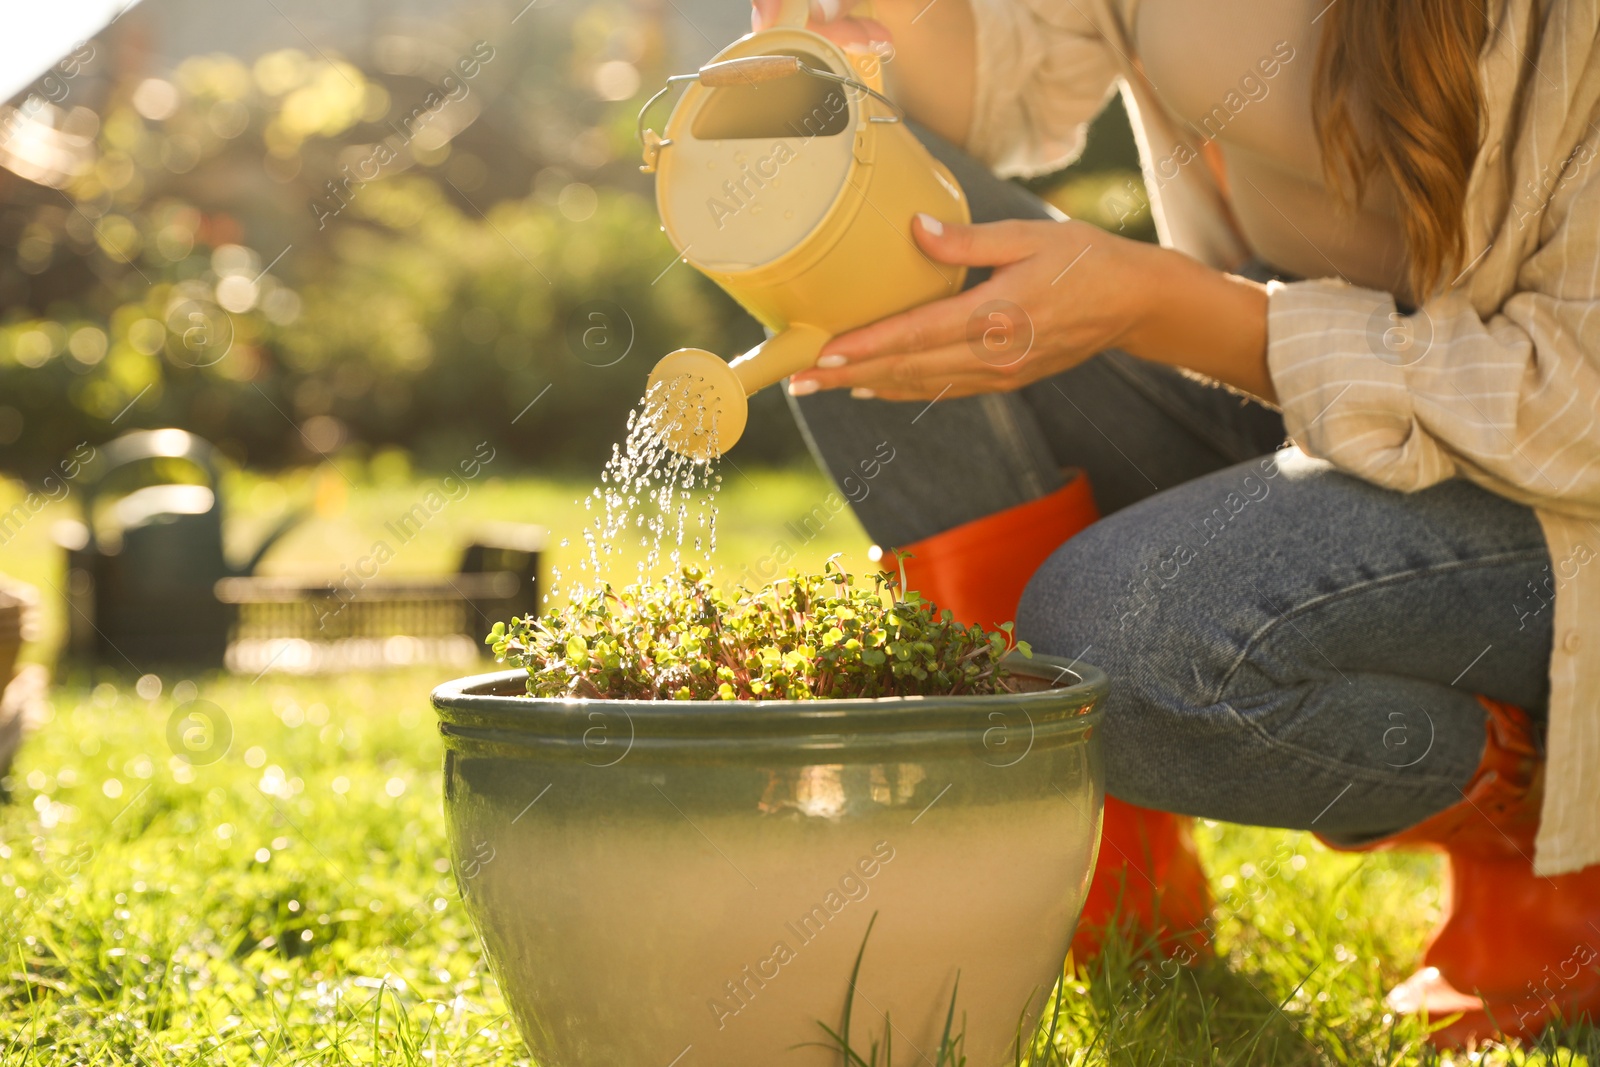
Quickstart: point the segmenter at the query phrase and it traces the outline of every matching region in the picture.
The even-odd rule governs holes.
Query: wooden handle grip
[[[700,84],[710,87],[723,87],[754,84],[791,76],[801,72],[801,62],[798,57],[779,55],[761,55],[722,61],[702,67],[698,72]]]

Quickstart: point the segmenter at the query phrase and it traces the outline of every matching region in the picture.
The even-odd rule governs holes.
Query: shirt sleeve
[[[1058,169],[1081,154],[1088,126],[1114,91],[1118,74],[1115,51],[1075,0],[973,0],[977,55],[974,112],[966,149],[1004,176],[1030,176]]]
[[[1323,280],[1270,287],[1267,361],[1290,434],[1303,448],[1377,484],[1411,492],[1460,474],[1521,502],[1582,518],[1600,518],[1600,291],[1600,184],[1582,167],[1557,189],[1541,221],[1540,241],[1518,270],[1514,291],[1493,314],[1480,315],[1463,290],[1451,291],[1403,317],[1388,294]]]

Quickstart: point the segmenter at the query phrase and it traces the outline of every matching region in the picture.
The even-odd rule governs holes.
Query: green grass
[[[527,1061],[458,900],[441,817],[440,747],[426,699],[436,675],[417,671],[330,679],[167,676],[154,699],[139,695],[127,675],[71,676],[53,694],[51,715],[13,772],[11,803],[0,811],[0,1061],[10,1064],[512,1064]],[[1116,947],[1066,989],[1054,1064],[1423,1064],[1420,1026],[1385,1017],[1380,994],[1407,970],[1438,907],[1433,862],[1417,857],[1356,857],[1331,853],[1299,834],[1201,824],[1201,842],[1219,898],[1220,957],[1194,967],[1138,966]],[[219,762],[193,767],[174,757],[165,737],[170,715],[192,686],[228,716],[233,744]],[[1494,1054],[1482,1063],[1584,1063],[1588,1060]],[[858,1013],[856,1047],[865,1050],[870,1023]]]
[[[161,673],[159,693],[130,673],[69,673],[52,693],[48,718],[12,770],[0,831],[0,1063],[48,1067],[82,1064],[505,1065],[529,1063],[458,901],[441,815],[441,750],[426,697],[440,672],[421,670],[324,678]],[[1198,833],[1218,899],[1218,957],[1190,967],[1136,962],[1118,945],[1064,986],[1055,1047],[1033,1061],[1055,1067],[1107,1064],[1429,1064],[1420,1025],[1386,1015],[1381,992],[1410,970],[1439,906],[1436,862],[1420,856],[1359,857],[1328,852],[1306,835],[1202,823]],[[726,549],[765,553],[785,523],[826,489],[814,477],[752,475],[759,485],[729,489],[723,516]],[[288,567],[340,561],[416,493],[414,484],[359,485],[302,537]],[[461,520],[492,517],[567,522],[574,486],[509,481],[485,484],[459,505]],[[231,746],[217,762],[194,767],[175,756],[166,736],[174,707],[196,695],[216,704],[232,730]],[[1595,1061],[1600,1039],[1588,1031],[1565,1035],[1567,1050],[1490,1050],[1471,1063],[1577,1065]],[[43,513],[7,551],[6,568],[25,577],[55,579]],[[241,481],[244,522],[266,524],[280,494]],[[854,523],[843,515],[806,552],[864,547]],[[414,572],[447,565],[454,540],[441,528],[435,545],[416,544]],[[852,1042],[866,1053],[873,1021],[858,1012]]]

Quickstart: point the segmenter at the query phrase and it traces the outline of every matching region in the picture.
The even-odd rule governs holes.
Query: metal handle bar
[[[758,84],[800,74],[804,74],[862,91],[886,105],[895,113],[895,117],[886,121],[898,121],[905,115],[900,107],[881,93],[855,79],[808,65],[800,57],[787,55],[759,55],[726,60],[706,65],[694,73],[669,76],[661,89],[645,102],[638,115],[636,131],[640,144],[648,150],[652,147],[645,125],[647,112],[677,84],[692,82],[715,88]],[[671,143],[669,139],[655,141],[655,147],[663,147]]]

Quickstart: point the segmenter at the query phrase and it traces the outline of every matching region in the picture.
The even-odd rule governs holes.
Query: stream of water
[[[690,564],[709,572],[716,547],[717,496],[723,481],[716,458],[700,459],[679,453],[668,443],[703,433],[716,434],[692,382],[684,377],[656,384],[629,414],[625,439],[615,445],[600,475],[600,484],[582,501],[589,518],[581,534],[585,549],[567,587],[559,568],[552,570],[552,589],[543,599],[583,596],[608,581],[614,587],[629,583],[617,570],[631,537],[643,553],[635,562],[633,581],[657,580]]]

